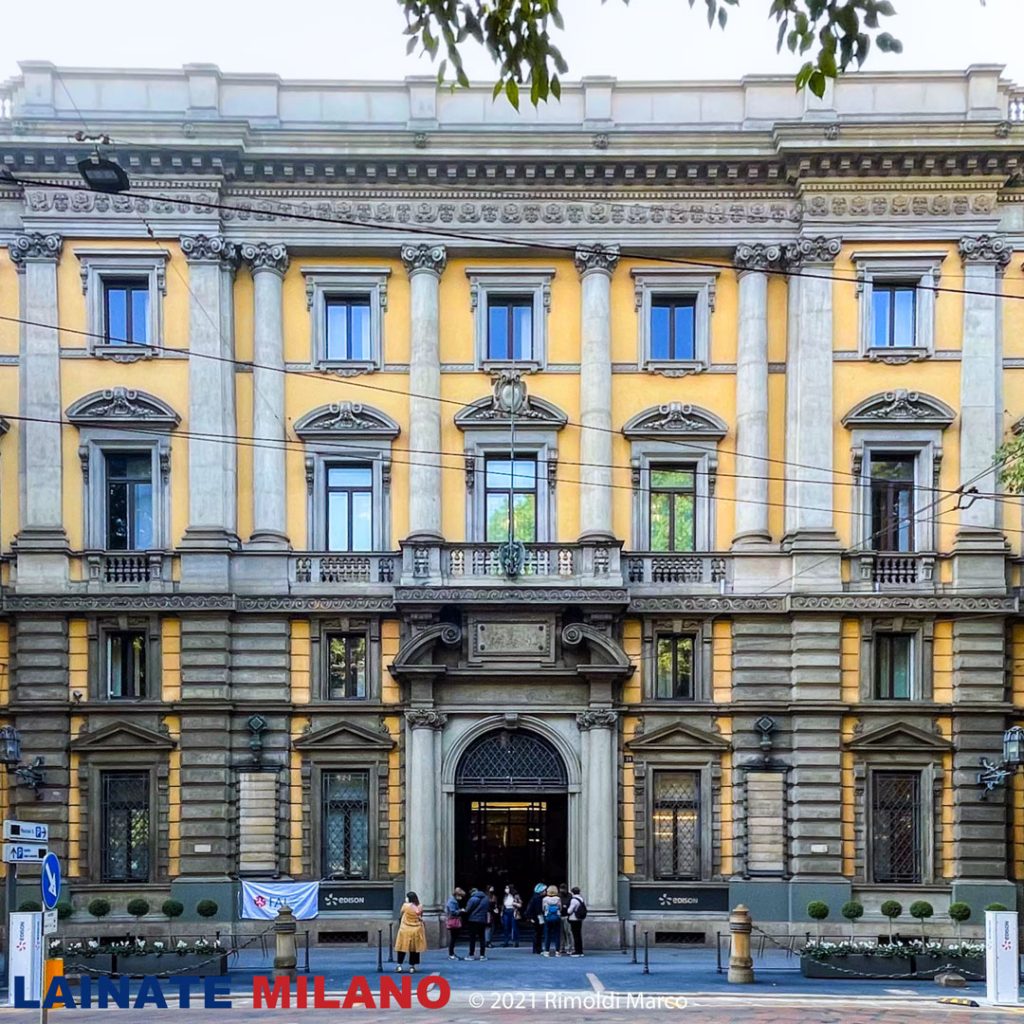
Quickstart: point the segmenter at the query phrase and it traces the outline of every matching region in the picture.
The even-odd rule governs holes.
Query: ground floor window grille
[[[322,776],[323,850],[323,876],[333,878],[369,878],[369,780],[367,772],[326,771]]]
[[[658,771],[654,777],[653,816],[652,828],[654,876],[661,879],[691,879],[700,877],[700,792],[699,773],[690,771]]]
[[[874,883],[915,884],[922,881],[921,832],[921,781],[918,773],[875,772],[872,782],[872,858]]]
[[[104,772],[101,778],[101,791],[102,799],[101,816],[102,879],[106,882],[148,882],[150,878],[150,829],[149,774],[133,772]]]

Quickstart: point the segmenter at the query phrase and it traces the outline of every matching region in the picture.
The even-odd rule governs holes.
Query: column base
[[[186,530],[180,545],[181,590],[203,590],[226,591],[230,589],[230,556],[241,548],[240,539],[233,533],[219,527],[196,527],[190,526]]]
[[[791,556],[791,589],[827,591],[838,591],[842,589],[842,547],[836,533],[832,529],[796,530],[785,535],[782,541],[782,551]]]
[[[953,555],[953,581],[956,588],[979,590],[1004,590],[1006,586],[1006,558],[1008,543],[1002,532],[996,529],[976,527],[965,527],[958,530],[952,551]]]
[[[66,590],[69,582],[69,558],[70,552],[67,535],[62,527],[35,527],[21,530],[12,543],[12,551],[16,556],[15,581],[20,591],[52,592],[62,592]]]
[[[247,549],[266,550],[291,550],[290,540],[285,533],[273,530],[254,530],[245,546]]]
[[[602,530],[588,530],[581,533],[578,537],[578,543],[584,544],[617,543],[617,539],[612,532]]]
[[[732,551],[749,551],[762,552],[766,549],[771,550],[778,550],[768,532],[751,531],[735,535],[731,547]]]
[[[241,542],[237,534],[223,527],[205,526],[188,526],[185,531],[179,548],[185,550],[197,550],[236,551],[240,549]]]

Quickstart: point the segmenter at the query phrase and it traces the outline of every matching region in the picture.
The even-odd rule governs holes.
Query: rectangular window
[[[871,540],[874,550],[885,552],[909,552],[914,550],[914,493],[915,459],[912,455],[892,454],[879,459],[872,458],[870,466],[871,510]]]
[[[650,469],[649,507],[650,529],[650,550],[655,551],[695,551],[695,516],[696,500],[695,471],[691,468],[667,465],[652,465]]]
[[[351,634],[333,633],[326,636],[327,656],[327,691],[325,695],[327,700],[365,699],[367,695],[366,652],[366,634]]]
[[[890,348],[913,347],[916,343],[916,282],[889,282],[885,283],[874,283],[872,287],[873,346],[879,348]]]
[[[371,466],[360,464],[329,464],[325,467],[326,485],[326,551],[372,551],[373,472]]]
[[[921,781],[919,773],[895,772],[875,772],[872,777],[872,848],[873,882],[888,884],[919,884],[922,880],[921,825]]]
[[[145,278],[105,278],[103,282],[104,324],[104,339],[107,344],[147,344],[149,340],[149,306],[150,298],[149,281]]]
[[[533,315],[534,301],[532,295],[495,295],[487,298],[487,358],[493,360],[532,360],[534,356],[533,335]]]
[[[695,330],[697,297],[693,295],[656,295],[651,296],[650,349],[650,358],[657,361],[691,361],[695,359]]]
[[[510,506],[514,539],[524,542],[535,542],[537,535],[537,461],[535,456],[520,456],[513,459],[506,456],[487,456],[485,460],[484,500],[485,504],[486,542],[503,542],[509,539]]]
[[[655,696],[660,699],[695,700],[694,676],[694,660],[695,638],[691,635],[658,636],[656,643],[656,677]]]
[[[692,879],[700,877],[700,788],[699,773],[690,771],[659,771],[654,774],[652,841],[654,878],[662,879]]]
[[[369,295],[327,296],[324,301],[325,329],[325,353],[327,361],[370,361],[372,357],[371,336],[371,311]]]
[[[145,550],[154,547],[152,459],[150,452],[104,452],[106,488],[106,546],[108,550]]]
[[[914,635],[907,633],[887,633],[879,632],[874,634],[875,698],[880,699],[910,699],[913,695],[913,649]]]
[[[323,825],[322,872],[323,877],[339,879],[364,879],[369,877],[369,774],[364,771],[351,772],[325,771],[322,775],[322,821]]]
[[[137,699],[146,697],[146,653],[147,643],[145,631],[131,630],[129,631],[114,631],[106,634],[107,674],[107,696],[111,699]]]
[[[149,773],[112,771],[101,773],[101,847],[102,881],[123,883],[150,882],[150,830]]]

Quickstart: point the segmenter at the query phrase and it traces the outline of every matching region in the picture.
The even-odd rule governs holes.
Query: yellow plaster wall
[[[69,682],[68,700],[72,700],[76,690],[86,698],[89,694],[88,679],[88,650],[87,621],[83,619],[71,619],[68,624],[69,670],[68,676]]]
[[[938,703],[951,703],[953,694],[953,620],[936,620],[933,629],[933,700]]]
[[[855,781],[855,755],[846,747],[853,738],[858,719],[854,716],[847,715],[842,717],[841,728],[841,735],[843,746],[841,754],[841,823],[843,876],[850,879],[854,876],[856,856],[855,837],[856,788]]]
[[[181,699],[181,621],[175,618],[163,618],[161,622],[161,658],[162,678],[161,682],[162,700],[166,702],[175,702]]]
[[[733,754],[731,750],[721,753],[721,874],[727,878],[733,871],[734,843],[733,829],[734,809]],[[732,717],[719,717],[714,721],[723,740],[730,741],[732,736]]]
[[[402,837],[405,831],[404,824],[404,812],[405,808],[403,782],[403,769],[401,743],[403,718],[397,716],[387,716],[383,721],[395,745],[389,753],[388,760],[388,870],[391,875],[399,875],[404,867]]]
[[[640,620],[628,619],[623,626],[623,647],[624,651],[634,666],[634,671],[631,677],[623,684],[621,698],[622,702],[628,705],[642,702],[643,683],[642,650],[642,624]]]
[[[305,715],[296,715],[291,718],[290,731],[292,746],[289,764],[289,849],[290,873],[297,878],[301,877],[303,872],[303,805],[302,782],[302,753],[294,749],[294,742],[302,737],[310,721]]]
[[[1,621],[0,626],[0,709],[6,709],[10,701],[10,627],[8,621]]]
[[[181,836],[181,760],[180,739],[181,733],[180,716],[172,714],[164,716],[162,720],[167,729],[168,736],[176,744],[169,753],[168,764],[168,784],[169,796],[168,819],[168,868],[170,877],[175,878],[180,872]]]
[[[291,699],[294,704],[308,704],[311,700],[311,646],[310,621],[300,619],[292,619],[290,629],[290,681]]]
[[[622,803],[622,872],[629,877],[636,873],[636,860],[635,856],[636,840],[635,832],[636,822],[636,794],[635,769],[633,761],[629,759],[624,759],[622,771],[622,784],[623,788]],[[636,736],[640,723],[639,717],[625,716],[623,723],[624,736],[627,743]]]
[[[397,619],[386,619],[381,624],[381,658],[382,702],[386,704],[395,704],[400,702],[401,692],[399,683],[391,674],[388,667],[393,661],[398,652],[400,644],[400,625]]]
[[[80,755],[75,752],[71,752],[69,759],[68,813],[68,877],[73,878],[80,877],[80,861],[83,839],[81,825],[81,793],[79,779]],[[77,737],[87,722],[84,715],[72,715],[70,722],[70,733],[72,737]]]
[[[943,770],[941,797],[941,824],[943,877],[952,877],[952,862],[954,838],[954,808],[953,751],[943,753],[942,765]],[[948,741],[952,741],[952,718],[947,716],[936,718],[936,727],[939,734]]]
[[[855,618],[849,617],[843,619],[841,625],[841,699],[848,704],[857,704],[860,699],[860,621]]]
[[[714,703],[727,704],[732,701],[732,623],[727,620],[714,620],[712,628],[712,699]]]

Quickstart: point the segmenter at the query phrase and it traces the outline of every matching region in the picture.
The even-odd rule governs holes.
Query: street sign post
[[[8,864],[29,863],[42,863],[48,853],[48,849],[45,845],[18,843],[3,843],[3,861]]]
[[[57,855],[49,851],[43,860],[40,880],[43,906],[47,910],[53,910],[56,906],[59,898],[61,886],[61,871]]]
[[[45,843],[48,839],[48,826],[42,823],[18,821],[6,818],[3,822],[3,839]]]
[[[58,915],[56,910],[48,910],[43,913],[43,935],[48,936],[56,933],[58,925]],[[44,960],[47,958],[44,955]]]

